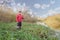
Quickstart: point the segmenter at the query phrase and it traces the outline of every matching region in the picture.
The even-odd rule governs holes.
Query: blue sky
[[[59,10],[60,12],[60,0],[15,0],[16,3],[19,4],[23,5],[24,3],[25,6],[30,8],[32,12],[34,12],[36,16],[41,16],[45,17],[49,15],[53,15],[54,13],[58,14],[56,13],[60,13]]]

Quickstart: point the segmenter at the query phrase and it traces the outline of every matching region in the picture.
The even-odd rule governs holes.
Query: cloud
[[[49,10],[47,13],[41,16],[42,18],[46,18],[46,17],[54,15],[56,12],[52,10]]]
[[[50,0],[50,3],[48,4],[42,4],[41,7],[43,9],[49,8],[51,5],[55,3],[55,0]]]
[[[51,16],[56,14],[57,12],[56,11],[51,9],[52,10],[49,10],[47,14],[49,15],[47,16]]]
[[[60,13],[60,7],[56,7],[58,8],[55,8],[55,11],[58,13]]]
[[[35,4],[34,5],[35,8],[40,8],[40,4],[37,3]]]
[[[60,7],[59,7],[54,10],[60,10]]]
[[[23,3],[22,6],[22,11],[27,10],[27,8],[26,3]]]
[[[60,7],[57,7],[57,8],[49,10],[48,12],[52,14],[56,14],[60,13]]]
[[[47,8],[46,7],[46,5],[44,4],[40,7],[43,9]]]
[[[50,4],[54,4],[55,2],[55,0],[50,0]]]
[[[20,11],[18,10],[24,11],[28,10],[28,6],[26,6],[26,3],[21,3],[23,4],[18,3],[16,6],[17,10]]]
[[[46,14],[39,17],[44,18],[45,18],[49,15]]]
[[[16,5],[15,1],[12,1],[11,4],[11,6],[16,6]]]
[[[35,8],[40,9],[38,8],[44,9],[48,8],[55,3],[55,0],[50,0],[50,3],[49,4],[45,4],[39,5],[41,4],[35,3],[34,6]]]
[[[50,4],[43,4],[41,5],[36,3],[35,5],[34,3],[34,7],[38,9],[41,8],[41,9],[45,9],[50,7]]]
[[[46,17],[58,14],[60,14],[60,7],[56,7],[58,8],[48,10],[46,14],[45,14],[40,17],[46,18]]]
[[[50,4],[42,4],[41,8],[44,9],[51,7],[50,6]]]
[[[21,3],[14,4],[16,3],[12,3],[12,9],[15,11],[20,11],[18,10],[23,11],[24,11],[28,9],[28,8],[25,3],[19,4]]]
[[[4,3],[2,2],[4,1],[0,0],[0,3]]]
[[[24,4],[21,6],[25,7],[26,5],[26,3],[22,3]]]
[[[19,7],[23,6],[19,3],[16,5]]]
[[[50,7],[50,4],[47,4],[46,7]]]
[[[46,16],[50,16],[58,14],[60,14],[60,7],[56,7],[58,8],[48,10],[47,14],[46,15]]]

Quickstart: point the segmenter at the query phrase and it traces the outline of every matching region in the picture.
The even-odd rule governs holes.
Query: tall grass
[[[57,36],[53,36],[55,35],[55,32],[54,31],[50,29],[40,25],[36,25],[35,23],[29,23],[23,22],[23,24],[21,30],[17,30],[16,27],[16,22],[8,23],[6,23],[0,22],[0,40],[58,40]]]

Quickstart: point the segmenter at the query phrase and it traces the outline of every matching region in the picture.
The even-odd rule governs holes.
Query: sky
[[[60,0],[15,0],[16,3],[23,5],[24,3],[25,6],[30,8],[32,12],[34,12],[36,16],[46,17],[46,16],[55,14],[60,13]]]
[[[13,2],[11,4],[12,6],[14,11],[16,11],[16,7],[18,9],[23,9],[21,10],[26,9],[30,8],[28,9],[30,9],[30,14],[33,14],[34,11],[34,15],[38,16],[39,17],[45,17],[49,16],[60,13],[60,0],[9,0]]]

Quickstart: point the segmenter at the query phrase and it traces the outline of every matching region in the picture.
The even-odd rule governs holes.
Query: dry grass
[[[58,29],[60,30],[60,14],[52,16],[46,18],[44,21],[47,25],[51,27],[51,28]]]

